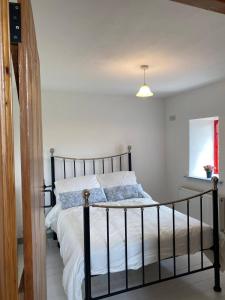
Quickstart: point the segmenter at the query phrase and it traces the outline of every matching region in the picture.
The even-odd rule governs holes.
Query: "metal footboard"
[[[220,271],[219,248],[219,229],[218,206],[218,177],[212,177],[212,188],[208,190],[190,197],[170,202],[160,204],[160,203],[147,205],[129,206],[104,205],[98,204],[89,205],[89,199],[90,193],[86,189],[83,194],[84,198],[83,216],[84,224],[84,266],[85,278],[84,282],[85,288],[85,300],[94,299],[101,299],[144,287],[172,279],[207,270],[214,269],[214,289],[217,293],[221,291],[220,282]],[[90,234],[90,206],[105,209],[106,215],[106,221],[107,245],[106,249],[107,253],[107,292],[102,295],[95,297],[92,296],[91,282],[92,280],[91,267],[91,247],[90,243],[91,239]],[[110,209],[118,209],[123,210],[124,218],[124,238],[125,276],[125,283],[124,288],[118,291],[112,291],[111,286],[110,257],[110,236],[109,227]],[[141,269],[142,283],[135,286],[129,286],[128,273],[128,247],[127,224],[127,211],[132,209],[140,209],[141,223],[141,247],[142,265]],[[144,234],[145,230],[144,225],[144,212],[145,208],[152,208],[155,207],[157,211],[157,238],[158,274],[158,279],[150,282],[146,280],[145,267],[145,258],[144,253],[145,245]],[[172,258],[173,264],[173,273],[171,276],[164,278],[162,276],[161,261],[162,263],[160,239],[160,207],[170,205],[172,210],[172,226],[173,254]],[[175,209],[177,204],[182,202],[186,204],[187,214],[187,252],[188,264],[187,271],[182,273],[177,274],[176,255],[176,245],[175,222]],[[195,198],[199,199],[200,203],[200,268],[192,270],[190,260],[190,200],[195,199]],[[209,249],[204,249],[203,242],[203,209],[204,195],[206,194],[212,194],[213,210],[213,245],[210,249],[213,251],[214,257],[214,264],[204,267],[203,252]]]

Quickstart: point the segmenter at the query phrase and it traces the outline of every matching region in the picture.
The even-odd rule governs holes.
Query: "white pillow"
[[[128,185],[132,185],[137,184],[135,172],[133,171],[119,171],[121,172],[116,172],[103,174],[99,174],[97,175],[97,179],[101,186],[101,187],[105,188],[110,187]]]
[[[86,176],[80,176],[78,177],[61,180],[55,182],[55,192],[57,203],[59,200],[59,194],[62,193],[76,191],[80,191],[86,189],[100,188],[100,185],[97,179],[96,175],[88,175]]]

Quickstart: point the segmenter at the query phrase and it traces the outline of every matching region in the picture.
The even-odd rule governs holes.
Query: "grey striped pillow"
[[[135,184],[133,185],[129,185],[117,186],[113,187],[105,188],[104,189],[105,194],[108,201],[116,201],[128,199],[137,198],[144,198],[142,186],[139,184]]]

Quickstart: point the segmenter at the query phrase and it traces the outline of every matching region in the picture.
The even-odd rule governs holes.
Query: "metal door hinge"
[[[10,40],[12,44],[17,44],[21,42],[21,8],[20,4],[10,2],[9,5],[9,10],[10,28]]]

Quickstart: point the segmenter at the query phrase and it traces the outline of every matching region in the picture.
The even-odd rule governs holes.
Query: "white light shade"
[[[138,97],[145,98],[153,96],[154,94],[151,90],[149,86],[145,84],[141,86],[137,94],[135,95]]]

